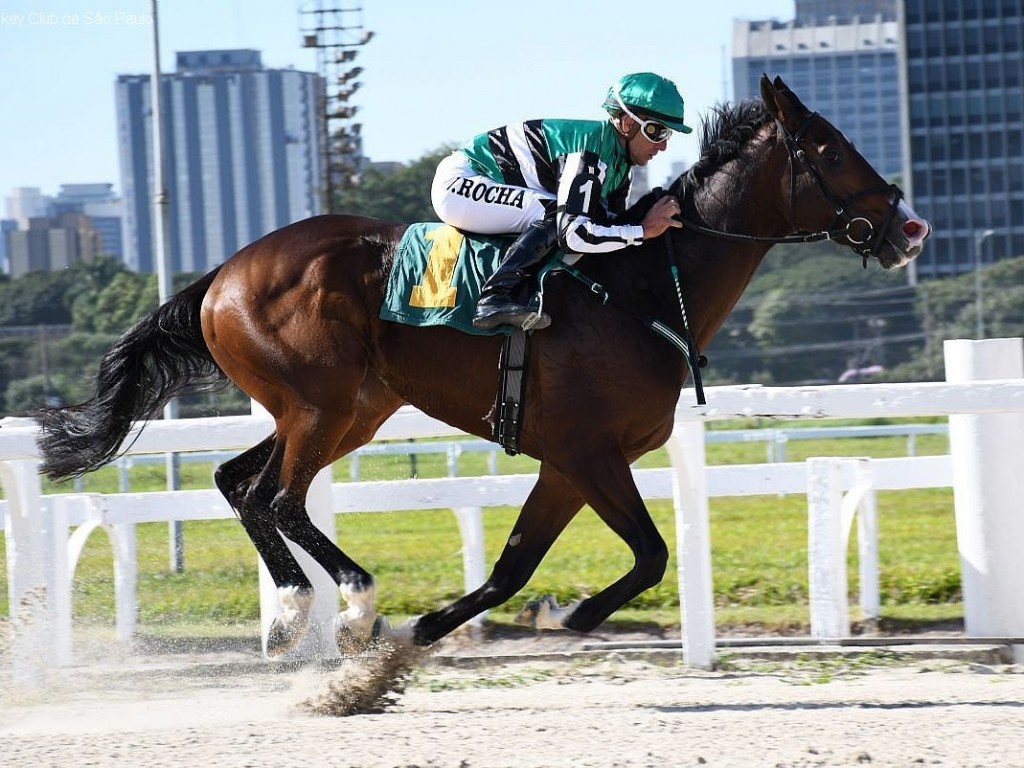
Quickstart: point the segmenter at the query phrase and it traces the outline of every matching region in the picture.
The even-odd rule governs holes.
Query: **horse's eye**
[[[822,156],[826,163],[835,166],[840,164],[842,159],[841,153],[837,149],[829,148],[823,152]]]

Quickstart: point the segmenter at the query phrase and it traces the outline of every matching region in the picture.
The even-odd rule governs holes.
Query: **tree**
[[[6,412],[13,414],[23,414],[30,413],[44,405],[54,405],[65,401],[64,393],[68,388],[66,377],[62,375],[51,376],[39,374],[13,381],[5,388],[4,403]]]
[[[423,221],[438,221],[430,200],[430,190],[437,164],[454,149],[450,146],[440,148],[412,163],[395,168],[371,167],[363,173],[359,185],[343,191],[338,195],[339,211],[393,221],[408,223]]]
[[[132,326],[141,316],[158,306],[158,287],[155,275],[124,271],[115,274],[108,284],[97,292],[82,292],[76,297],[72,310],[72,324],[75,331],[85,333],[118,334]]]
[[[62,270],[57,272],[48,272],[36,271],[30,272],[13,281],[0,285],[0,326],[67,325],[70,321],[70,311],[64,303],[63,297],[75,282],[72,270]]]
[[[777,246],[770,251],[748,289],[708,350],[714,372],[730,381],[754,381],[780,384],[835,380],[845,369],[874,363],[888,365],[909,355],[908,344],[920,342],[919,321],[913,310],[913,292],[902,273],[884,273],[877,269],[861,270],[856,256],[829,243]]]

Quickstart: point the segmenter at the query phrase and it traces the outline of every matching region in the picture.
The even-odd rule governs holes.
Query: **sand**
[[[301,703],[326,695],[353,670],[339,663],[268,663],[251,647],[128,649],[49,673],[35,689],[8,685],[0,691],[0,766],[248,766],[257,767],[318,766],[488,768],[500,766],[606,768],[613,766],[1024,766],[1024,670],[989,655],[966,654],[962,648],[898,649],[902,656],[878,649],[821,653],[726,651],[716,671],[688,670],[675,650],[583,650],[585,638],[547,636],[490,641],[456,640],[414,668],[404,691],[378,713],[341,717],[313,716]]]

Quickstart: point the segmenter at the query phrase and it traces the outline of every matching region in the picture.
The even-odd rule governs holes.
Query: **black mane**
[[[759,129],[773,119],[761,100],[748,100],[735,104],[721,104],[713,107],[710,114],[701,118],[700,159],[671,184],[669,191],[681,198],[687,193],[691,193],[724,164],[737,157],[745,145]],[[645,214],[664,191],[656,189],[642,197],[616,221],[624,223],[639,223]]]
[[[737,157],[744,146],[760,128],[773,119],[764,104],[759,100],[747,100],[735,105],[725,104],[714,107],[710,115],[701,118],[700,159],[677,181],[688,187],[695,187],[726,163]]]

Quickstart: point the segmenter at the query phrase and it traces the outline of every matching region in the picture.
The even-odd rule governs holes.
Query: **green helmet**
[[[632,111],[637,112],[639,116],[648,118],[663,123],[670,128],[681,133],[691,133],[692,129],[684,123],[684,101],[673,82],[654,73],[645,72],[625,75],[609,88],[603,106],[607,111],[612,112]]]

